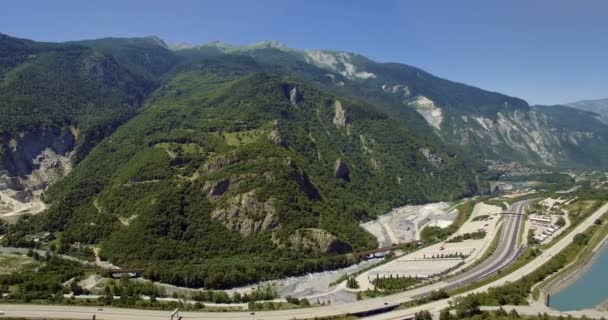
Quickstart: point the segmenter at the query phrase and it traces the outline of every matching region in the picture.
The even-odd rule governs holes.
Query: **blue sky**
[[[608,0],[522,0],[500,1],[486,0],[404,1],[257,0],[189,1],[185,0],[159,1],[153,0],[53,1],[9,0],[2,2],[0,13],[0,32],[19,37],[49,41],[62,41],[114,36],[124,37],[156,35],[170,42],[206,43],[215,40],[236,44],[244,44],[267,40],[278,40],[294,48],[343,50],[360,53],[376,60],[400,62],[420,67],[441,77],[524,98],[532,103],[552,104],[584,99],[608,97]]]

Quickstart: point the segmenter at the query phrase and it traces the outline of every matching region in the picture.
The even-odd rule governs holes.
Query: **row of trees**
[[[388,277],[381,277],[377,276],[372,282],[375,287],[379,289],[393,291],[399,291],[407,289],[418,284],[423,280],[413,277],[406,276],[402,277],[398,276],[393,276],[392,274]]]
[[[447,241],[447,242],[451,243],[460,242],[471,239],[476,240],[485,238],[486,234],[487,233],[483,230],[479,230],[481,231],[477,231],[470,233],[465,233],[457,236]]]
[[[255,301],[272,300],[278,298],[278,293],[275,287],[270,285],[266,285],[254,289],[247,293],[240,293],[239,291],[235,291],[231,297],[226,291],[215,291],[213,290],[197,291],[191,294],[191,298],[196,301],[204,302],[223,303],[241,303]]]

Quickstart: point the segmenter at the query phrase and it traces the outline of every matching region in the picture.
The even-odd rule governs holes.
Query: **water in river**
[[[573,284],[559,292],[551,296],[550,301],[550,307],[563,311],[592,308],[595,307],[608,299],[608,245],[604,245],[601,250],[600,255],[594,262],[592,267]]]

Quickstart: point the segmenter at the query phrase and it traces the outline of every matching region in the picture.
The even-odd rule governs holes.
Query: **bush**
[[[589,240],[587,235],[582,233],[578,233],[580,234],[575,235],[573,239],[573,243],[577,245],[582,246],[587,245]]]
[[[347,281],[346,285],[347,285],[348,288],[352,288],[355,289],[359,288],[359,285],[355,278],[356,277],[350,277]]]
[[[421,282],[421,280],[411,277],[402,277],[390,275],[389,277],[381,277],[383,278],[378,277],[371,282],[379,289],[396,291],[399,290],[404,290],[409,288]]]
[[[414,320],[431,320],[433,319],[431,314],[429,311],[425,310],[424,310],[415,314]]]

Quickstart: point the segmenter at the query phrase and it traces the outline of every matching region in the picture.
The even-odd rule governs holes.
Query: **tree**
[[[76,280],[75,280],[70,283],[70,289],[75,296],[82,295],[84,292],[83,288],[79,286]]]
[[[358,282],[357,282],[355,277],[349,277],[349,279],[347,281],[347,287],[350,288],[356,289],[360,287],[359,286]]]
[[[426,310],[419,311],[421,312],[416,313],[414,319],[417,320],[432,320],[432,316],[430,312]]]
[[[496,315],[499,316],[503,317],[507,315],[507,312],[501,307],[496,311]]]
[[[448,308],[441,310],[439,317],[439,320],[452,320],[454,319],[453,316]]]
[[[560,216],[560,218],[559,216],[556,222],[556,225],[560,227],[564,227],[566,223],[565,219],[564,218]]]
[[[520,316],[516,310],[514,309],[513,309],[509,312],[509,316],[512,318],[520,318]]]
[[[480,303],[477,298],[473,295],[468,295],[457,302],[455,307],[456,313],[458,319],[470,317],[477,314],[481,312],[479,308],[480,307]]]
[[[583,233],[578,233],[580,234],[576,234],[573,239],[573,243],[580,246],[582,246],[587,245],[589,240],[587,235]]]

